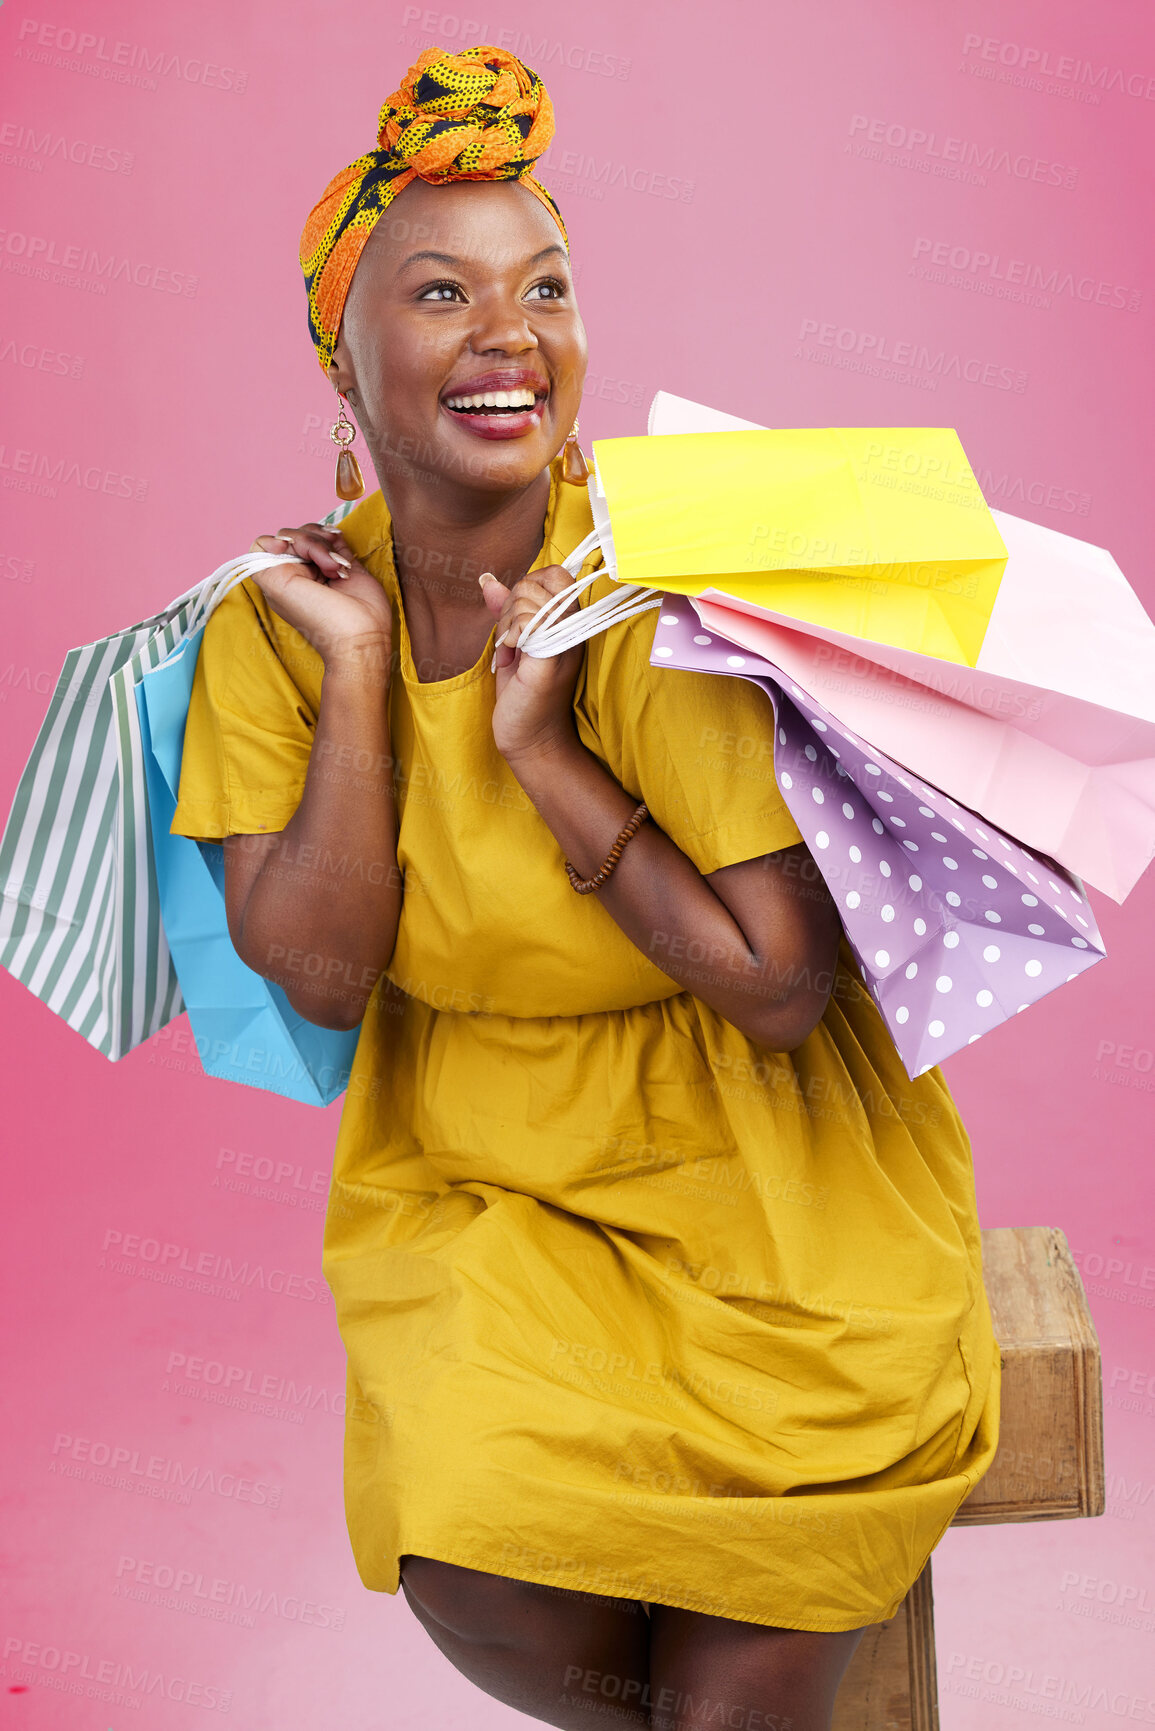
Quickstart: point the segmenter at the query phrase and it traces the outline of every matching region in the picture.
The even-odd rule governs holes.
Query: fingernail
[[[352,570],[351,561],[334,552],[330,555],[334,561],[340,565]]]
[[[510,629],[509,628],[495,641],[495,654],[497,649],[504,643]]]
[[[479,575],[478,579],[479,585],[483,587],[484,583],[487,579],[496,580],[494,574],[491,572],[484,572]]]
[[[495,649],[492,659],[491,657],[490,670],[491,672],[495,671],[496,659],[496,646]]]

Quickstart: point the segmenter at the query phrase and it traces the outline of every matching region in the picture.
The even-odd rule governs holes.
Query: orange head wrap
[[[397,194],[418,177],[434,184],[465,180],[518,180],[537,196],[553,216],[569,249],[564,223],[551,196],[529,171],[555,132],[552,105],[540,77],[509,52],[493,46],[475,46],[456,53],[432,47],[424,50],[379,113],[378,148],[360,157],[331,180],[303,226],[299,249],[308,295],[310,333],[323,371],[329,367],[355,265],[375,224]]]

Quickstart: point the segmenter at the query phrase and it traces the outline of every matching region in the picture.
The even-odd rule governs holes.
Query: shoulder
[[[765,688],[746,677],[680,668],[652,659],[654,636],[662,608],[659,603],[607,627],[588,640],[579,696],[587,716],[603,738],[630,736],[647,741],[649,749],[670,751],[740,733],[756,742],[760,756],[772,755],[773,708]],[[591,605],[622,586],[601,574],[581,597],[582,605]]]
[[[590,533],[594,527],[593,516],[587,488],[566,482],[562,476],[561,457],[555,459],[550,469],[550,493],[545,540],[540,561],[544,565],[561,563]],[[596,562],[598,556],[595,551],[583,566],[583,571]]]
[[[277,613],[255,577],[249,575],[233,586],[213,609],[205,626],[198,658],[198,678],[210,688],[214,702],[243,712],[275,688],[293,688],[297,695],[305,696],[313,709],[318,708],[324,665],[320,653],[298,629]]]
[[[650,659],[659,608],[652,606],[607,626],[587,640],[587,671],[590,678],[617,680],[635,674],[640,666],[651,667]],[[579,606],[587,608],[604,599],[622,594],[624,586],[601,571],[579,597]],[[640,601],[648,598],[640,594],[632,599]]]
[[[390,545],[391,523],[382,493],[378,489],[346,509],[333,511],[323,521],[339,528],[343,537],[359,560],[364,563],[376,552]]]
[[[677,668],[650,659],[660,606],[631,616],[589,640],[585,682],[575,709],[579,738],[606,766],[623,787],[644,800],[658,825],[704,874],[796,845],[802,838],[778,788],[774,765],[773,707],[766,691],[744,677]],[[616,586],[603,577],[591,587],[596,600]]]

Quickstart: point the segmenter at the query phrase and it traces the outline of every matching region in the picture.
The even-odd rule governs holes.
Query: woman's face
[[[496,493],[529,485],[559,451],[578,413],[588,350],[561,234],[549,213],[532,193],[513,182],[469,182],[435,186],[416,180],[404,190],[377,223],[359,259],[347,298],[330,374],[354,410],[380,475],[400,473]]]

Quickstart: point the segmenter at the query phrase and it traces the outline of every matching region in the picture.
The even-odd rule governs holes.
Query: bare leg
[[[650,1724],[646,1704],[648,1619],[638,1602],[529,1583],[410,1554],[401,1559],[401,1587],[415,1615],[453,1666],[486,1693],[528,1715],[565,1731],[590,1731],[608,1721],[598,1706],[611,1706],[615,1725],[645,1727]]]
[[[841,1679],[864,1629],[840,1633],[818,1633],[769,1627],[653,1604],[649,1661],[651,1725],[654,1731],[704,1731],[717,1725],[742,1731],[829,1731],[832,1709]]]

